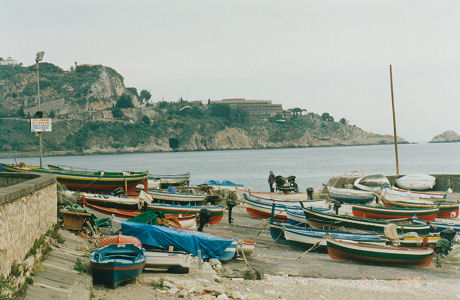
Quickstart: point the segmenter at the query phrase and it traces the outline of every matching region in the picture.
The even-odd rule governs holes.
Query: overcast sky
[[[426,141],[446,130],[460,131],[460,1],[348,0],[298,0],[235,0],[101,1],[43,1],[0,1],[0,57],[12,56],[26,65],[33,64],[36,51],[46,51],[44,60],[68,70],[74,61],[111,66],[124,76],[127,86],[150,90],[154,99],[216,99],[240,97],[250,99],[270,99],[286,108],[301,107],[316,113],[330,112],[337,120],[343,117],[367,131],[389,134],[393,133],[389,73],[389,63],[393,64],[393,71],[398,135],[412,141]]]

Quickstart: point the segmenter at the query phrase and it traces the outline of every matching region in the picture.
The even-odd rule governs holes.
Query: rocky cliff
[[[429,142],[432,143],[436,143],[455,142],[460,142],[460,135],[458,134],[454,131],[450,130],[451,131],[446,131],[432,138],[433,139]]]
[[[170,102],[161,101],[153,105],[140,105],[137,89],[125,87],[123,77],[111,68],[99,65],[79,65],[69,71],[65,71],[53,64],[41,63],[40,68],[41,109],[46,117],[53,117],[53,132],[43,134],[45,153],[51,154],[66,153],[99,153],[209,150],[268,148],[382,144],[390,144],[394,142],[391,135],[381,135],[367,132],[343,120],[337,122],[327,113],[319,115],[312,112],[285,117],[278,115],[265,119],[251,118],[244,109],[225,106],[215,109],[210,105],[188,101]],[[34,65],[29,67],[15,66],[0,66],[0,136],[0,151],[1,155],[34,154],[38,151],[37,139],[30,131],[29,118],[38,110],[36,98],[37,91],[36,70]],[[399,143],[408,143],[404,139],[399,138]]]

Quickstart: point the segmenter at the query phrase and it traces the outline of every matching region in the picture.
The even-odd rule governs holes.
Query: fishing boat
[[[90,254],[90,260],[93,276],[93,281],[109,285],[114,288],[118,287],[123,282],[135,279],[142,271],[145,265],[146,259],[145,250],[133,244],[111,244],[97,249]]]
[[[427,200],[422,202],[417,200],[415,203],[411,201],[398,201],[382,200],[383,204],[388,207],[415,208],[439,208],[438,218],[446,218],[453,219],[459,217],[459,209],[460,205],[458,202],[448,201],[442,202],[438,202]]]
[[[100,207],[115,208],[130,210],[137,210],[142,209],[144,205],[144,201],[140,198],[128,197],[127,196],[123,197],[105,194],[81,193],[82,199],[81,197],[81,202],[85,204],[86,203],[93,204]]]
[[[389,241],[385,238],[383,238],[376,233],[359,234],[348,231],[334,230],[327,230],[308,228],[304,228],[293,226],[288,225],[282,227],[284,234],[286,240],[308,245],[316,245],[319,247],[326,247],[326,237],[336,238],[337,239],[359,243],[363,243],[383,246]]]
[[[375,196],[374,192],[370,191],[357,190],[341,188],[336,188],[331,186],[327,186],[328,191],[330,199],[346,203],[364,203],[369,202],[374,200]]]
[[[144,269],[156,269],[154,270],[162,269],[166,269],[170,272],[179,273],[183,274],[189,272],[189,267],[192,260],[191,255],[181,251],[173,251],[155,250],[146,250],[146,264]]]
[[[419,195],[421,199],[446,199],[447,195],[447,193],[445,192],[432,192],[412,191],[399,188],[398,188],[394,186],[390,188],[397,192]]]
[[[439,202],[445,202],[447,197],[436,197],[434,196],[430,198],[423,196],[423,197],[419,194],[412,193],[402,192],[387,188],[375,193],[379,199],[390,201],[401,201],[410,202],[418,204],[428,204],[434,202],[432,201]]]
[[[361,190],[368,191],[373,191],[385,188],[392,186],[391,185],[389,181],[385,175],[381,174],[372,174],[374,175],[370,175],[364,176],[359,178],[354,181],[354,186],[359,189]]]
[[[211,213],[210,224],[218,224],[222,220],[225,207],[223,206],[205,206],[183,205],[179,205],[159,203],[152,203],[146,206],[146,210],[154,210],[159,211],[165,214],[176,215],[194,215],[194,216],[198,215],[201,209],[208,209]]]
[[[275,203],[275,209],[274,216],[276,220],[280,220],[287,221],[286,208],[293,209],[301,209],[299,202],[287,201],[278,201],[255,196],[253,195],[244,194],[246,209],[249,215],[255,218],[269,218],[271,214],[273,203]],[[324,200],[310,200],[301,202],[307,207],[322,208],[329,208],[329,207]]]
[[[190,181],[190,172],[186,172],[188,173],[180,174],[161,174],[149,173],[148,179],[155,181],[159,181],[161,187],[174,186],[188,185]]]
[[[343,228],[352,229],[363,231],[382,232],[384,231],[385,226],[392,223],[397,225],[397,233],[413,232],[420,234],[425,234],[429,232],[429,225],[425,225],[413,224],[409,222],[399,222],[383,220],[378,220],[341,215],[319,211],[309,208],[302,208],[305,214],[309,225],[314,228],[333,229],[339,229]]]
[[[430,265],[433,255],[433,248],[412,248],[392,246],[376,246],[358,243],[342,241],[330,238],[327,238],[327,248],[329,256],[334,259],[341,260],[361,261],[362,262],[395,265],[415,266],[422,267]]]
[[[286,194],[278,192],[258,192],[252,191],[248,188],[247,190],[242,188],[236,187],[237,195],[239,200],[244,201],[244,194],[245,194],[266,199],[280,201],[289,201],[294,202],[303,201],[307,201],[309,198],[307,193],[288,193]]]
[[[144,191],[147,191],[147,172],[116,172],[94,171],[90,171],[63,169],[50,169],[28,166],[22,163],[16,165],[12,164],[0,163],[4,170],[10,172],[34,172],[52,174],[56,176],[59,183],[62,184],[71,190],[75,190],[98,193],[110,193],[119,188],[123,189],[126,194],[137,194],[136,190],[136,186],[140,184],[144,185]]]
[[[119,234],[120,235],[117,235],[107,236],[101,239],[99,243],[99,247],[103,247],[108,245],[111,244],[132,244],[137,245],[137,246],[142,248],[142,245],[139,239],[136,238],[131,236],[127,236]]]
[[[199,194],[181,193],[177,192],[157,191],[148,191],[149,195],[153,198],[154,202],[165,203],[180,205],[201,205],[206,198],[206,194]]]
[[[90,209],[94,215],[98,218],[116,217],[124,220],[128,220],[138,216],[143,212],[139,210],[135,210],[123,209],[115,208],[103,207],[88,203],[84,203],[85,207]],[[170,215],[166,214],[164,217],[170,220],[174,223],[179,224],[183,228],[189,228],[196,229],[196,215]]]
[[[305,226],[309,223],[307,223],[307,219],[303,211],[303,210],[296,208],[297,209],[286,208],[285,210],[288,222],[292,225],[301,226]],[[324,212],[328,212],[332,211],[330,206],[325,208],[319,207],[313,208],[313,209]]]
[[[417,224],[428,224],[430,227],[430,232],[440,232],[446,229],[450,229],[456,232],[460,232],[460,223],[450,222],[441,222],[437,221],[433,222],[426,222],[422,220],[415,218],[414,219],[414,223]]]
[[[176,250],[183,251],[198,257],[198,250],[201,254],[201,257],[205,259],[210,258],[216,258],[222,261],[232,259],[235,255],[237,248],[238,242],[237,238],[228,238],[197,231],[187,230],[139,223],[127,221],[121,222],[121,230],[124,235],[134,236],[140,239],[143,245],[165,249],[168,249],[171,245]]]
[[[420,219],[427,221],[433,221],[437,217],[439,210],[437,207],[433,208],[394,208],[373,206],[361,205],[352,205],[352,212],[354,216],[362,218],[375,219],[411,219],[415,216]]]
[[[395,179],[395,182],[398,187],[409,190],[428,190],[432,189],[435,185],[436,183],[436,179],[434,176],[423,174],[413,174],[409,175],[403,176],[402,177]]]

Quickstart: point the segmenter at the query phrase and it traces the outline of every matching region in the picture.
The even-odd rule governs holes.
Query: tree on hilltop
[[[151,94],[148,90],[142,89],[140,93],[140,97],[141,101],[147,101],[151,99]]]
[[[321,119],[326,122],[334,122],[334,120],[333,115],[332,117],[329,113],[325,112],[321,115]]]
[[[133,108],[134,106],[132,100],[130,96],[126,94],[122,94],[124,95],[121,95],[117,102],[115,106],[118,108]]]

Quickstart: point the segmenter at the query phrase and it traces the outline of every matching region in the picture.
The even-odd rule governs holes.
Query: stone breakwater
[[[47,232],[57,221],[57,199],[56,178],[51,175],[17,174],[13,173],[0,173],[0,187],[1,185],[0,195],[0,274],[8,275],[14,263],[22,263],[26,255],[34,245],[35,241]]]

